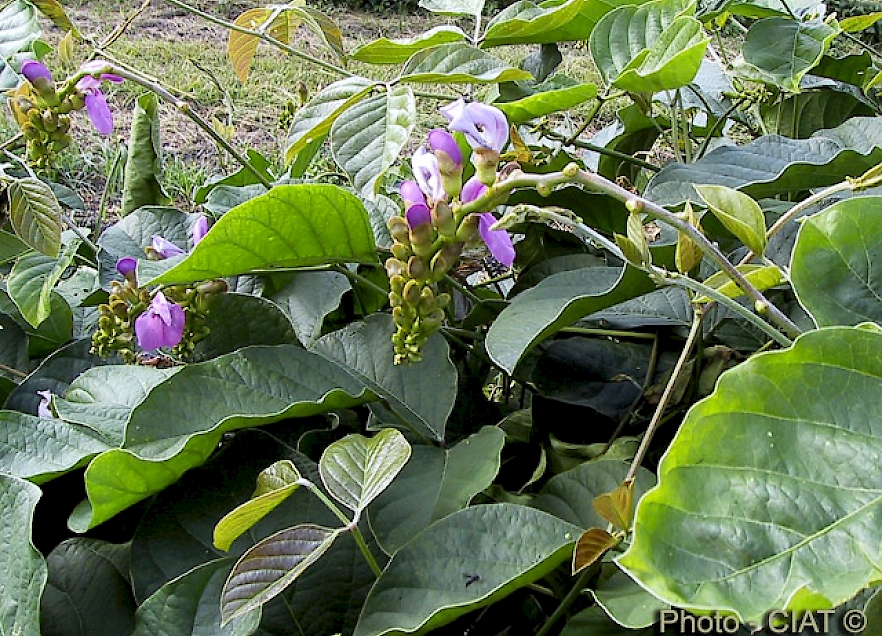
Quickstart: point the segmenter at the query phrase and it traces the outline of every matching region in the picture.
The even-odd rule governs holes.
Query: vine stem
[[[207,13],[180,0],[165,0],[169,3],[215,24],[240,33],[258,38],[293,56],[313,64],[329,72],[346,77],[351,77],[355,75],[347,70],[298,50],[276,39],[261,31],[246,28]]]
[[[545,622],[535,636],[548,636],[555,625],[565,614],[580,595],[582,590],[587,584],[589,580],[595,573],[594,568],[586,568],[577,579],[573,586],[549,618]]]
[[[560,141],[566,145],[573,146],[595,152],[621,160],[657,173],[662,169],[651,163],[628,154],[576,139],[571,139],[559,133],[552,131],[545,131],[543,134],[547,137],[556,141]]]
[[[701,310],[694,310],[692,324],[687,339],[655,411],[623,483],[627,483],[635,478],[637,470],[645,457],[652,439],[657,429],[669,401],[674,391],[675,386],[684,368],[694,346],[701,333],[701,325],[704,314]]]
[[[354,283],[361,284],[384,297],[388,296],[388,292],[373,282],[363,276],[351,271],[346,267],[342,265],[332,265],[329,269],[332,271],[342,274],[352,282]]]
[[[14,376],[22,378],[26,378],[28,374],[19,370],[4,364],[0,363],[0,370],[4,371]]]
[[[339,519],[345,524],[345,530],[350,530],[355,541],[363,556],[377,578],[381,575],[382,571],[368,547],[363,536],[357,526],[358,522],[358,514],[352,521],[325,495],[317,485],[306,479],[300,479],[299,483],[311,492]]]
[[[247,158],[238,151],[195,111],[191,107],[189,103],[176,97],[169,91],[159,84],[131,70],[108,63],[105,68],[92,74],[114,74],[134,82],[146,88],[168,103],[172,105],[180,112],[188,117],[208,134],[212,139],[255,177],[268,190],[272,188],[272,183],[259,171],[251,163]],[[73,77],[74,81],[79,78]]]

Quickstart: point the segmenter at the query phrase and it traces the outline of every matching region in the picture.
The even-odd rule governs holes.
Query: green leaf
[[[224,624],[261,606],[279,594],[329,549],[342,531],[311,524],[302,524],[266,538],[247,551],[237,562],[224,586],[221,597],[221,612]]]
[[[80,243],[76,241],[65,248],[64,252],[56,259],[34,252],[21,257],[14,265],[7,281],[7,289],[10,296],[27,322],[36,329],[51,314],[51,296],[54,287],[65,270],[72,262]]]
[[[136,612],[136,627],[132,636],[248,636],[256,631],[259,625],[261,612],[257,609],[231,621],[222,628],[218,601],[224,582],[233,564],[232,559],[219,559],[202,564],[166,584],[143,602]]]
[[[332,496],[355,513],[356,518],[360,517],[362,511],[385,490],[407,462],[411,454],[411,447],[402,434],[394,429],[384,429],[370,439],[358,434],[349,435],[329,445],[321,456],[319,466],[322,482]]]
[[[320,38],[324,45],[339,58],[345,58],[345,53],[343,48],[342,35],[340,28],[330,17],[314,8],[304,4],[299,6],[293,3],[288,5],[286,13],[291,17],[295,17],[302,21],[302,24]]]
[[[146,93],[137,99],[133,117],[124,174],[121,209],[120,216],[125,216],[140,207],[147,205],[167,205],[173,202],[165,191],[160,181],[162,174],[162,148],[160,137],[158,98],[152,93]]]
[[[219,550],[228,551],[235,540],[283,502],[299,487],[301,476],[296,467],[290,460],[281,460],[262,471],[257,478],[257,486],[252,498],[236,508],[221,519],[215,527],[213,535],[213,544]]]
[[[638,631],[625,632],[619,624],[612,621],[600,606],[594,606],[580,612],[568,620],[560,636],[583,636],[587,634],[594,636],[621,636],[626,633],[630,636],[653,636],[657,633],[655,628],[649,628]]]
[[[419,6],[432,12],[447,15],[457,16],[461,15],[480,16],[483,10],[485,0],[420,0]]]
[[[502,60],[481,50],[460,42],[456,42],[437,46],[417,52],[407,62],[399,78],[399,82],[441,84],[466,83],[483,84],[532,79],[532,75],[526,71],[511,66]]]
[[[0,363],[13,370],[23,371],[30,368],[28,350],[28,337],[12,316],[0,313]],[[0,368],[0,376],[17,382],[21,381],[21,377]]]
[[[193,204],[202,204],[206,202],[210,193],[216,188],[222,186],[239,187],[261,183],[249,169],[243,167],[225,176],[211,176],[201,186],[194,188],[192,198]],[[275,180],[275,176],[271,172],[272,166],[268,159],[256,150],[249,148],[246,152],[246,157],[251,165],[266,179],[271,182]]]
[[[269,423],[292,417],[303,417],[363,403],[374,397],[363,385],[345,371],[320,356],[290,345],[251,347],[205,362],[182,367],[170,378],[154,387],[143,401],[132,410],[126,430],[124,448],[104,452],[92,461],[86,471],[87,500],[75,510],[69,522],[70,527],[84,530],[99,524],[121,511],[173,483],[186,471],[203,463],[216,448],[225,432]],[[170,405],[187,404],[187,417],[169,417]]]
[[[470,507],[443,518],[425,530],[396,553],[370,592],[353,636],[377,636],[389,634],[423,634],[443,625],[468,612],[489,605],[540,578],[568,559],[580,532],[579,528],[538,510],[511,504],[496,504]],[[472,585],[466,582],[477,576]]]
[[[432,523],[466,507],[473,497],[490,486],[500,467],[500,456],[504,442],[504,435],[501,429],[486,425],[478,432],[449,449],[426,445],[417,445],[412,448],[412,456],[399,475],[369,508],[370,526],[384,550],[389,554],[393,554]]]
[[[18,478],[0,472],[0,534],[4,539],[4,547],[0,554],[0,569],[3,573],[3,584],[0,588],[0,607],[4,608],[0,616],[0,631],[5,634],[14,634],[22,636],[41,636],[39,610],[40,600],[47,577],[47,566],[41,554],[37,551],[32,542],[33,521],[34,511],[41,494],[39,487]]]
[[[286,163],[291,163],[301,151],[314,140],[323,138],[329,133],[334,122],[340,115],[366,96],[376,84],[372,81],[361,77],[353,77],[339,80],[327,86],[310,101],[298,110],[292,122],[285,153]]]
[[[303,267],[338,262],[376,260],[376,250],[368,217],[363,205],[355,196],[336,186],[320,184],[277,186],[270,191],[230,210],[212,228],[208,235],[179,263],[153,280],[151,284],[183,283],[243,274],[255,270],[288,267]]]
[[[287,316],[290,321],[298,340],[305,346],[310,347],[320,338],[324,318],[338,307],[344,294],[351,289],[348,279],[339,272],[313,271],[294,272],[290,281],[282,288],[270,296],[271,300],[278,305]]]
[[[466,34],[456,26],[442,25],[430,29],[414,37],[399,39],[390,39],[383,37],[376,39],[358,47],[349,55],[351,59],[365,63],[381,65],[403,63],[416,52],[442,44],[466,40]]]
[[[767,265],[747,264],[736,267],[752,285],[761,292],[786,282],[786,277],[777,265]],[[702,282],[709,287],[730,298],[736,298],[742,296],[745,292],[723,271],[719,271]],[[702,296],[695,299],[695,303],[706,303],[711,302],[710,297]]]
[[[879,231],[879,216],[882,211],[882,197],[870,196],[844,200],[807,219],[801,226],[793,252],[791,267],[792,284],[799,300],[819,326],[838,325],[854,325],[866,321],[882,322],[882,275],[879,264],[882,259],[882,238]]]
[[[743,72],[749,73],[750,77],[780,87],[787,92],[798,93],[800,89],[800,80],[819,62],[840,30],[838,26],[832,26],[819,18],[808,21],[800,21],[787,17],[772,17],[758,21],[751,26],[744,40],[742,51],[744,62]]]
[[[566,27],[582,12],[590,0],[572,0],[550,5],[546,3],[539,5],[522,0],[497,13],[487,26],[481,46],[488,47],[516,44],[548,43],[568,40]]]
[[[829,328],[803,333],[788,350],[758,355],[722,374],[712,395],[691,408],[659,467],[659,486],[642,498],[638,507],[632,546],[618,561],[627,573],[653,594],[674,605],[734,612],[743,621],[758,621],[771,609],[788,609],[798,600],[804,609],[836,607],[878,578],[880,482],[876,466],[880,451],[882,395],[882,333],[876,328]]]
[[[57,419],[41,418],[15,411],[0,410],[0,462],[4,472],[39,484],[60,475],[84,466],[91,458],[112,447],[91,430]]]
[[[650,594],[615,566],[611,566],[614,571],[609,577],[601,580],[591,592],[597,604],[618,624],[630,630],[639,629],[650,627],[659,621],[660,612],[670,608],[668,604],[661,601]]]
[[[572,81],[561,81],[561,76],[557,75],[547,81],[533,87],[533,93],[524,98],[508,102],[493,104],[505,114],[509,121],[514,123],[526,121],[571,108],[597,96],[597,86],[592,83],[579,84]]]
[[[136,607],[128,580],[129,544],[116,545],[93,539],[75,538],[64,541],[54,548],[47,558],[48,580],[40,605],[40,620],[42,633],[57,636],[103,636],[107,634],[130,634],[135,626],[134,616]]]
[[[842,19],[838,24],[844,32],[851,33],[857,33],[867,29],[874,25],[880,20],[882,20],[882,11],[878,11],[863,15],[852,16]]]
[[[764,215],[759,205],[749,196],[736,190],[724,186],[710,185],[694,185],[695,189],[708,208],[727,229],[757,255],[762,255],[765,249],[766,241]]]
[[[882,117],[854,117],[837,128],[818,131],[808,139],[800,140],[773,135],[764,136],[744,146],[726,146],[718,148],[692,164],[671,163],[653,177],[644,192],[645,197],[665,206],[677,206],[689,199],[695,201],[699,198],[692,185],[696,183],[722,185],[742,191],[756,200],[836,184],[848,176],[857,177],[882,161]]]
[[[152,389],[181,370],[181,366],[167,369],[133,365],[107,365],[86,369],[70,382],[63,397],[55,397],[53,403],[59,416],[67,422],[81,426],[95,433],[112,446],[121,446],[124,440],[125,428],[133,409],[140,404]]]
[[[8,189],[10,221],[15,232],[27,245],[49,257],[55,258],[60,250],[61,224],[62,210],[50,187],[32,176],[10,182]],[[0,38],[2,38],[2,12],[0,12]]]
[[[764,122],[767,128],[793,138],[802,139],[808,138],[818,130],[838,126],[855,116],[873,116],[873,110],[856,96],[847,91],[821,89],[804,92],[790,96],[778,103],[763,105],[761,109]]]
[[[356,189],[369,197],[375,193],[381,178],[397,159],[408,140],[416,122],[416,111],[415,98],[411,89],[405,86],[396,86],[383,93],[363,100],[348,109],[333,122],[330,135],[332,152],[336,163],[351,176]]]
[[[592,56],[606,83],[633,92],[654,92],[682,87],[690,83],[698,72],[708,40],[699,22],[691,16],[695,6],[683,0],[657,0],[638,6],[623,6],[603,16],[591,34],[590,45]]]
[[[6,290],[0,290],[0,311],[12,317],[15,321],[25,332],[28,337],[28,354],[33,357],[49,355],[66,342],[72,337],[73,322],[72,311],[70,307],[60,294],[53,291],[50,295],[49,304],[49,316],[36,328],[27,322],[14,302],[9,296]]]
[[[13,261],[31,249],[31,248],[14,234],[6,231],[0,231],[0,264],[4,264]]]
[[[490,357],[502,368],[511,373],[524,354],[541,340],[586,315],[648,292],[654,287],[643,272],[629,267],[624,270],[618,268],[591,267],[564,272],[548,277],[532,288],[516,296],[510,305],[503,310],[491,326],[486,337],[485,346]]]
[[[383,397],[394,412],[420,434],[438,441],[443,440],[446,423],[453,407],[457,390],[457,372],[452,362],[446,341],[439,335],[433,335],[423,347],[424,358],[421,363],[413,365],[395,365],[389,339],[396,329],[388,314],[376,314],[363,321],[326,335],[317,342],[312,350],[335,362],[355,375],[375,394]]]
[[[50,19],[55,25],[63,31],[71,31],[76,38],[80,37],[79,32],[68,17],[63,6],[56,0],[30,0],[31,3],[39,9],[41,13]]]
[[[18,72],[21,63],[26,59],[35,57],[25,52],[31,49],[41,33],[40,25],[37,16],[37,11],[32,4],[23,0],[13,0],[0,11],[0,90],[12,89],[19,85],[21,78]]]
[[[594,498],[613,491],[624,481],[630,466],[630,462],[602,459],[585,462],[550,479],[533,501],[532,506],[586,530],[594,527],[605,528],[608,523],[596,511],[592,505]],[[637,471],[634,494],[635,502],[656,483],[654,475],[648,470],[642,468]]]

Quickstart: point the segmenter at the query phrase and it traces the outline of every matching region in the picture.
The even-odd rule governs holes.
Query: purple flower
[[[428,142],[430,147],[435,153],[437,158],[439,153],[443,153],[450,161],[450,167],[461,167],[463,161],[461,151],[454,138],[450,133],[442,129],[434,129],[428,133]],[[439,156],[439,164],[443,165],[444,161]]]
[[[432,218],[430,209],[424,204],[414,204],[407,209],[405,216],[408,224],[411,229],[413,229],[427,223],[431,223]]]
[[[507,120],[503,112],[494,107],[478,102],[471,102],[466,104],[461,97],[460,99],[440,109],[449,122],[448,127],[451,131],[462,132],[473,149],[487,149],[500,153],[508,141],[509,131]]]
[[[134,278],[137,267],[137,259],[130,257],[126,257],[118,259],[116,266],[117,271],[126,279]]]
[[[164,259],[167,258],[185,253],[184,250],[159,235],[154,235],[153,234],[151,248]]]
[[[32,84],[39,78],[43,78],[49,80],[50,82],[54,81],[52,74],[46,66],[35,60],[27,60],[22,63],[21,70],[21,74]]]
[[[436,201],[446,199],[446,194],[442,186],[441,177],[437,157],[424,147],[421,146],[414,154],[411,160],[412,171],[417,182],[420,188],[425,195],[430,205]]]
[[[487,191],[487,186],[480,181],[475,175],[464,184],[460,197],[463,203],[468,203],[477,199]]]
[[[84,95],[87,112],[92,123],[98,132],[103,135],[107,135],[111,133],[114,127],[113,118],[105,97],[100,88],[103,81],[109,81],[120,84],[124,79],[114,74],[103,73],[97,78],[92,75],[86,75],[77,82],[76,87]],[[107,67],[107,62],[97,60],[83,65],[80,70],[89,73],[99,73],[102,69]]]
[[[40,396],[40,401],[37,408],[37,415],[41,418],[55,419],[55,416],[50,408],[52,392],[48,390],[36,391],[38,396]]]
[[[419,204],[426,205],[426,199],[419,185],[414,180],[406,180],[401,183],[399,191],[402,199],[405,205],[405,209],[409,209],[412,205]]]
[[[515,258],[515,251],[510,236],[506,230],[493,230],[489,228],[497,221],[491,212],[479,214],[479,231],[492,256],[498,261],[507,267],[511,267]]]
[[[204,238],[208,231],[208,220],[205,215],[201,215],[194,224],[191,231],[191,236],[194,247]]]
[[[174,347],[182,341],[185,322],[185,316],[183,308],[176,304],[167,300],[161,291],[157,291],[148,309],[138,316],[135,322],[135,331],[139,346],[146,351],[151,351],[163,347]]]

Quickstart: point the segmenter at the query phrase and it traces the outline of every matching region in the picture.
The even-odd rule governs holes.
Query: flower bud
[[[403,292],[403,288],[407,281],[403,276],[399,275],[395,275],[390,277],[390,285],[391,291],[399,295]]]
[[[472,213],[465,217],[461,223],[457,231],[456,236],[457,241],[468,242],[474,240],[478,233],[480,219],[478,214]]]
[[[402,243],[394,243],[391,248],[391,251],[394,257],[402,261],[406,261],[412,253],[411,249],[406,245]]]
[[[409,226],[405,218],[398,216],[393,216],[387,222],[387,226],[393,239],[398,242],[406,245],[410,245],[409,232]]]
[[[439,234],[445,237],[450,238],[454,237],[456,233],[456,225],[453,213],[449,205],[443,201],[438,201],[432,211],[432,217],[433,223]]]
[[[409,258],[407,265],[407,274],[412,279],[421,280],[427,278],[429,271],[424,259],[416,255]]]
[[[449,196],[454,197],[458,195],[462,186],[463,161],[461,152],[453,136],[447,131],[440,129],[431,130],[428,136],[428,142],[437,160],[441,181],[442,188]]]
[[[414,307],[419,303],[421,287],[419,283],[415,280],[409,280],[405,286],[402,295],[403,302]]]
[[[401,276],[405,270],[405,266],[404,262],[396,258],[388,258],[385,263],[385,268],[390,279],[396,276]]]
[[[496,182],[497,174],[496,172],[500,157],[499,152],[492,149],[482,148],[478,148],[473,151],[472,158],[472,162],[476,170],[475,174],[479,181],[487,186],[491,186]]]

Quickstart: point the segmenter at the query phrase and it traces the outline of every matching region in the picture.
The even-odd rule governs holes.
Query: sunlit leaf
[[[10,221],[16,233],[26,244],[48,256],[54,258],[60,250],[61,224],[62,209],[50,187],[35,177],[26,177],[11,182],[8,187]]]

